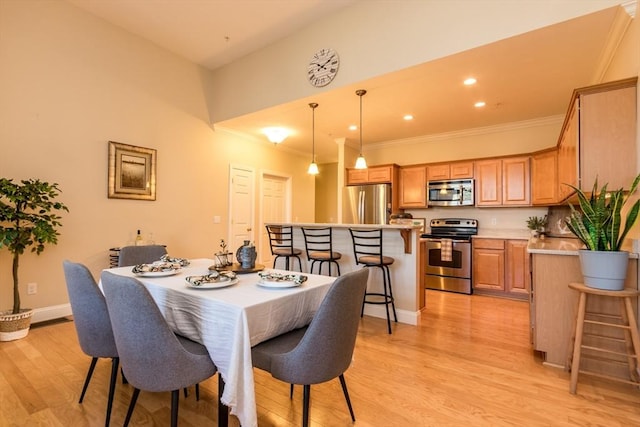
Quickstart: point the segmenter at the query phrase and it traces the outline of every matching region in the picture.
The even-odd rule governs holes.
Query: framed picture
[[[156,150],[148,148],[135,146],[109,141],[108,188],[108,197],[112,198],[146,200],[156,200]]]

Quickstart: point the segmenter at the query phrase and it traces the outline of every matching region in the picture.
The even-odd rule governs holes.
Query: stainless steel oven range
[[[472,259],[471,242],[471,236],[476,235],[478,230],[478,222],[474,219],[452,218],[430,220],[430,232],[421,236],[426,242],[426,269],[425,288],[469,294],[472,294],[471,279],[471,263]]]

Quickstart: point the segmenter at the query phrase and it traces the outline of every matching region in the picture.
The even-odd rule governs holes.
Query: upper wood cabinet
[[[392,183],[394,175],[394,165],[385,165],[383,166],[376,166],[365,169],[359,169],[347,168],[347,185],[355,185],[373,183]]]
[[[404,167],[400,169],[399,183],[400,193],[399,208],[422,208],[427,207],[426,194],[426,166],[416,166],[414,167]]]
[[[628,188],[637,174],[636,155],[636,78],[598,86],[579,91],[579,180],[580,188],[587,191],[591,190],[596,179],[600,185],[607,183],[609,189]]]
[[[476,206],[527,206],[531,204],[530,195],[530,158],[526,156],[524,157],[517,157],[500,159],[477,161],[475,163],[476,191]]]
[[[551,205],[558,202],[558,194],[559,190],[558,179],[558,152],[554,150],[547,152],[532,156],[531,163],[531,201],[533,205]]]
[[[573,102],[564,124],[558,147],[558,160],[557,158],[558,168],[557,176],[558,184],[558,193],[557,202],[560,202],[568,198],[575,191],[569,186],[572,185],[578,187],[578,120],[579,116],[578,111],[578,101],[576,98]]]
[[[470,161],[466,162],[458,162],[452,163],[431,165],[427,166],[427,180],[432,181],[451,179],[473,178],[474,174],[474,162]]]

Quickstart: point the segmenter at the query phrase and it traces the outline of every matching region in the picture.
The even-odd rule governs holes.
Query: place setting
[[[239,281],[235,272],[230,271],[213,271],[207,274],[203,275],[188,276],[185,279],[187,287],[195,289],[216,289],[223,288],[237,284]]]
[[[259,279],[257,283],[258,286],[265,288],[281,289],[297,287],[301,286],[307,279],[307,275],[298,274],[282,273],[271,271],[265,272],[258,272]]]
[[[187,266],[191,263],[188,259],[171,257],[167,254],[161,257],[160,260],[149,263],[140,264],[133,266],[132,271],[136,276],[143,277],[162,277],[175,275],[180,272],[182,268]]]

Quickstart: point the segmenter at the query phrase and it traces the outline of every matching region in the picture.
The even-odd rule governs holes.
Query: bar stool
[[[640,296],[640,291],[629,288],[617,291],[592,288],[580,283],[569,283],[569,287],[579,292],[579,300],[577,316],[575,327],[574,343],[572,355],[569,361],[569,367],[571,371],[570,393],[575,395],[579,373],[591,375],[631,384],[640,385],[638,374],[638,362],[640,358],[640,340],[638,332],[638,327],[632,305],[631,298]],[[629,365],[630,381],[620,378],[608,375],[596,373],[580,369],[581,350],[582,348],[611,355],[626,356]],[[584,327],[585,323],[621,329],[624,331],[624,342],[626,347],[626,353],[591,345],[582,345]],[[620,316],[586,312],[587,295],[594,295],[619,299],[621,310]],[[609,341],[621,342],[623,340],[618,338],[598,336]],[[591,318],[598,317],[602,320],[584,319],[588,314]],[[612,318],[620,322],[614,323],[605,319]]]
[[[395,262],[394,258],[383,255],[383,229],[371,229],[349,228],[352,239],[354,251],[354,257],[356,261],[356,265],[361,264],[365,267],[377,267],[381,269],[383,280],[383,292],[366,292],[363,300],[361,312],[361,317],[363,316],[364,308],[364,304],[379,304],[385,305],[388,328],[388,333],[392,334],[389,309],[389,305],[391,305],[395,322],[397,323],[397,318],[392,290],[389,266]]]
[[[302,231],[305,239],[305,247],[308,260],[311,261],[310,273],[313,274],[315,264],[319,262],[318,269],[318,274],[322,274],[322,265],[327,262],[329,275],[332,276],[332,264],[335,264],[337,271],[337,276],[341,275],[339,263],[337,262],[342,256],[342,253],[333,251],[332,240],[332,227],[311,228],[307,227],[302,227]]]
[[[279,258],[285,258],[285,269],[290,271],[290,258],[296,258],[298,261],[300,272],[302,272],[302,268],[300,256],[303,252],[299,249],[293,247],[293,230],[291,226],[275,225],[266,225],[266,229],[269,236],[270,247],[272,255],[275,257],[273,261],[273,268],[276,268],[276,263]],[[295,267],[293,263],[291,267]]]

